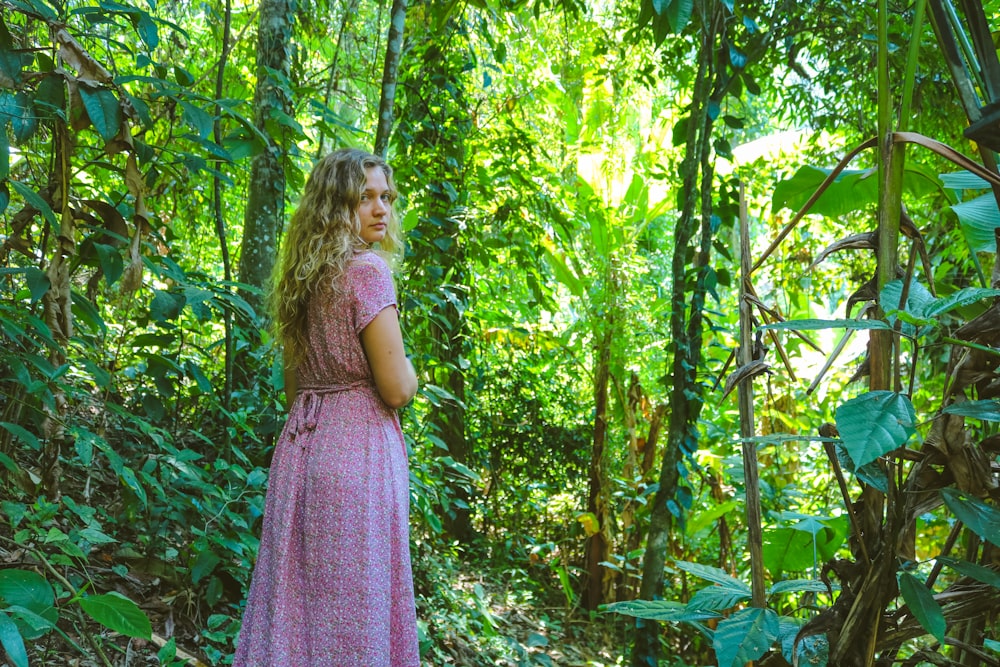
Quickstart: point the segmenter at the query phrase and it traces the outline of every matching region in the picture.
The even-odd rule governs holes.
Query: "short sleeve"
[[[385,308],[397,305],[394,285],[389,267],[381,257],[373,253],[367,253],[354,259],[350,264],[347,271],[348,283],[347,287],[351,298],[354,331],[359,334]]]

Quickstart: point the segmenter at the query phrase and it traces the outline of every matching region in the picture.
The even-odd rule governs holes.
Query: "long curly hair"
[[[360,237],[360,220],[358,212],[369,168],[381,168],[386,177],[391,203],[395,202],[398,194],[393,180],[391,167],[380,157],[361,150],[348,148],[336,150],[319,160],[310,173],[299,203],[291,218],[282,246],[279,262],[272,277],[269,303],[275,335],[284,350],[286,363],[293,368],[299,365],[305,356],[305,334],[308,300],[324,282],[332,287],[335,295],[339,295],[342,282],[340,278],[355,252],[370,248]],[[402,234],[395,206],[390,206],[385,237],[372,250],[378,252],[391,266],[395,266],[402,249]]]

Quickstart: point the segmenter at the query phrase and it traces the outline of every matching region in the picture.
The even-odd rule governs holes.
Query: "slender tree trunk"
[[[613,586],[613,577],[610,570],[600,563],[610,561],[611,547],[609,495],[606,467],[607,416],[611,355],[614,320],[603,323],[604,330],[596,345],[595,355],[597,359],[594,380],[595,413],[591,460],[589,474],[588,512],[596,522],[595,531],[586,539],[585,552],[586,584],[582,602],[585,609],[594,610],[609,600]]]
[[[386,154],[393,123],[393,107],[398,75],[398,71],[404,39],[404,30],[407,5],[406,0],[393,0],[391,15],[391,22],[388,34],[378,118],[374,152],[384,158]]]
[[[254,102],[255,124],[267,139],[267,147],[252,160],[239,265],[239,281],[262,290],[268,283],[276,260],[277,240],[281,230],[284,210],[285,177],[284,170],[285,147],[283,126],[274,119],[274,111],[291,115],[291,103],[288,90],[279,79],[271,75],[271,70],[287,77],[290,71],[290,59],[296,4],[295,0],[261,0],[256,63],[257,81]],[[262,296],[246,289],[242,295],[259,314],[263,303]]]
[[[214,213],[216,232],[219,242],[225,280],[230,285],[232,280],[232,270],[223,208],[221,179],[218,172],[222,164],[221,160],[216,163],[216,173],[213,178]],[[225,350],[224,369],[225,377],[222,401],[225,411],[229,413],[234,380],[233,373],[233,328],[231,311],[227,308],[224,313]],[[217,73],[215,95],[217,100],[222,99],[224,91],[224,79],[226,66],[230,52],[231,10],[231,0],[226,0],[224,22],[222,37],[223,43]],[[215,143],[221,147],[223,140],[220,112],[221,108],[216,104],[216,116],[213,126],[213,135]],[[221,429],[228,439],[228,428]]]
[[[701,358],[702,332],[702,309],[705,291],[704,274],[710,257],[711,239],[711,204],[713,175],[709,163],[712,122],[707,113],[712,76],[711,66],[715,33],[706,29],[702,37],[684,160],[682,164],[682,196],[684,205],[676,227],[672,260],[671,306],[670,327],[673,351],[671,368],[670,415],[666,447],[660,471],[659,486],[652,503],[650,524],[643,564],[640,598],[650,600],[662,594],[664,568],[671,529],[681,510],[674,500],[679,482],[679,463],[697,449],[697,422],[702,405],[702,392],[697,373]],[[639,619],[631,664],[636,667],[656,667],[659,655],[659,623]],[[702,231],[694,267],[699,278],[692,293],[687,290],[687,256],[698,229]]]
[[[413,202],[420,214],[419,223],[409,236],[409,283],[414,289],[422,281],[427,303],[426,318],[414,336],[424,341],[424,348],[415,350],[423,358],[422,369],[431,384],[446,390],[453,397],[437,401],[428,417],[429,428],[439,436],[445,447],[435,447],[435,454],[465,465],[470,461],[470,445],[466,437],[466,396],[465,369],[468,350],[468,326],[466,316],[470,288],[464,245],[464,231],[458,217],[468,195],[464,185],[467,153],[466,138],[473,127],[461,77],[465,61],[462,46],[464,39],[457,23],[464,18],[451,15],[453,6],[441,0],[413,4],[409,11],[418,13],[419,21],[442,22],[442,31],[426,31],[408,47],[416,55],[404,72],[399,123],[406,126],[409,141],[399,146],[398,172],[420,175],[413,187],[427,196]],[[442,518],[445,531],[460,542],[469,543],[474,535],[469,504],[468,481],[448,479],[450,503]]]

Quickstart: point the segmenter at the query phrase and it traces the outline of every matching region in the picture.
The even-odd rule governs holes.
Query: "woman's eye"
[[[386,202],[387,203],[391,203],[391,198],[389,194],[383,194],[381,197],[382,201]]]
[[[368,200],[368,195],[364,193],[362,193],[359,200],[363,202]]]

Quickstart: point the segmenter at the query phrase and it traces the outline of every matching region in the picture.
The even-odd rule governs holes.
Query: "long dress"
[[[299,391],[275,449],[270,471],[260,547],[236,652],[234,667],[420,667],[408,536],[409,482],[407,456],[396,412],[385,405],[377,393],[360,340],[360,333],[384,308],[397,306],[391,274],[383,259],[371,251],[355,255],[345,270],[343,296],[337,300],[329,286],[318,289],[308,308],[307,356],[298,370]]]

